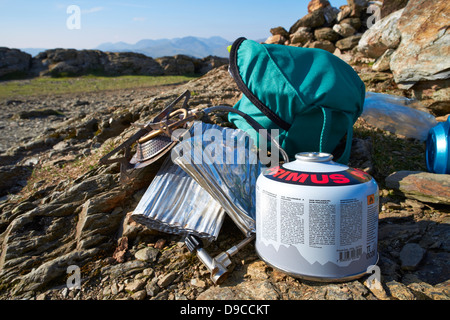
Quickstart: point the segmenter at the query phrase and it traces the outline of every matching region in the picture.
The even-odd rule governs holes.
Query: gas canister
[[[428,171],[433,173],[444,174],[450,174],[450,116],[446,122],[442,122],[438,124],[429,131],[426,143],[426,162]]]
[[[377,253],[379,200],[377,183],[371,176],[364,172],[332,161],[333,156],[327,153],[308,152],[296,154],[296,160],[263,171],[258,178],[256,186],[256,250],[261,259],[273,267],[295,277],[319,281],[344,281],[357,278],[365,274],[371,266],[376,265],[378,257]]]

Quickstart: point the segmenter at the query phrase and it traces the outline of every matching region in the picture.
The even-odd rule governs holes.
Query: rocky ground
[[[184,85],[159,87],[139,90],[93,93],[88,95],[1,101],[2,128],[1,143],[8,151],[2,154],[2,168],[8,168],[17,173],[11,181],[17,184],[13,194],[5,195],[0,205],[0,299],[86,299],[179,300],[244,300],[248,299],[281,300],[378,300],[437,300],[450,298],[449,286],[450,226],[448,206],[426,202],[396,194],[397,190],[386,187],[384,162],[380,162],[373,153],[377,143],[383,143],[383,139],[396,139],[403,142],[391,157],[404,157],[403,150],[423,150],[423,144],[378,130],[359,120],[356,125],[351,164],[374,174],[380,184],[379,259],[382,287],[376,288],[367,282],[368,276],[344,283],[322,283],[298,279],[271,268],[256,255],[253,244],[247,246],[234,257],[229,278],[222,285],[214,285],[206,268],[186,247],[181,237],[151,230],[132,221],[130,216],[158,168],[158,164],[139,170],[130,183],[120,184],[118,165],[99,166],[97,159],[137,130],[130,123],[145,122],[186,89],[193,92],[189,107],[224,104],[233,105],[241,95],[224,66]],[[226,218],[218,238],[207,249],[212,256],[230,248],[244,237],[230,219]],[[67,284],[70,275],[67,270],[70,265],[79,266],[81,271],[81,289],[68,290]],[[29,111],[43,108],[49,111],[34,117]],[[219,113],[213,121],[223,123],[224,119]],[[368,131],[376,134],[368,137]]]
[[[252,243],[232,257],[231,275],[221,285],[214,285],[206,268],[187,248],[182,237],[149,229],[133,221],[131,215],[160,166],[160,162],[136,171],[128,182],[121,183],[119,165],[100,166],[98,160],[137,131],[136,123],[145,123],[186,90],[191,91],[190,108],[234,104],[241,94],[224,65],[186,84],[139,89],[33,98],[17,97],[0,101],[0,290],[0,299],[63,300],[304,300],[450,300],[450,250],[450,187],[447,175],[426,173],[424,142],[391,133],[372,126],[361,117],[355,124],[350,166],[369,172],[380,185],[380,202],[378,246],[381,287],[374,286],[367,275],[355,280],[338,283],[325,283],[302,280],[273,269],[257,256]],[[327,49],[352,65],[366,85],[366,90],[418,98],[435,117],[449,115],[447,66],[444,60],[446,29],[427,39],[410,36],[417,30],[440,30],[443,21],[415,15],[417,5],[422,6],[427,14],[448,10],[447,1],[414,0],[402,1],[400,7],[391,8],[392,14],[405,7],[396,20],[386,12],[386,21],[364,32],[364,26],[351,29],[347,26],[363,17],[359,1],[348,0],[349,5],[336,11],[325,1],[312,0],[308,14],[288,29],[274,28],[269,42]],[[218,238],[206,248],[213,257],[229,248],[244,238],[241,232],[227,216]],[[408,73],[397,62],[411,60],[417,50],[426,50],[428,60],[407,64]],[[81,287],[69,290],[73,265],[80,271]],[[228,126],[225,114],[216,114],[213,118],[204,120]],[[76,58],[61,66],[79,66]],[[420,79],[413,78],[403,79],[402,75],[421,75]],[[326,20],[333,13],[333,23]],[[349,49],[343,45],[351,41]]]

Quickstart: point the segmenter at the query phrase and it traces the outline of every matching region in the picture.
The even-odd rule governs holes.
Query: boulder
[[[319,41],[309,42],[306,46],[306,47],[311,48],[319,48],[327,51],[331,53],[333,53],[334,52],[336,48],[333,44],[333,43],[327,40],[317,40]]]
[[[106,56],[103,65],[104,72],[108,75],[160,75],[164,74],[163,68],[152,58],[142,54],[131,52],[107,52],[103,54],[107,55]]]
[[[90,72],[90,70],[88,69],[81,68],[78,66],[62,61],[64,62],[59,62],[53,65],[52,64],[50,68],[46,73],[45,71],[40,75],[47,75],[49,74],[55,77],[64,76],[69,76],[82,75],[82,74]]]
[[[415,84],[411,89],[414,98],[421,101],[422,104],[433,114],[437,116],[444,116],[450,113],[450,79],[444,79],[442,80],[436,80],[420,81]]]
[[[326,7],[330,6],[330,5],[329,1],[325,0],[312,0],[308,3],[307,10],[308,8],[308,13],[310,13],[317,10],[322,9]]]
[[[397,27],[397,23],[403,11],[403,8],[378,21],[365,32],[358,44],[358,51],[362,52],[365,55],[372,58],[378,58],[388,49],[396,49],[400,42],[401,34]]]
[[[319,9],[310,13],[309,13],[300,19],[295,23],[291,27],[289,31],[290,35],[296,32],[300,27],[317,28],[323,26],[326,22],[324,14],[323,9]]]
[[[26,75],[30,67],[31,63],[31,55],[28,54],[17,49],[12,49],[4,47],[0,47],[0,78],[11,77],[18,77]]]
[[[351,8],[347,5],[343,5],[345,6],[341,6],[341,10],[339,12],[336,17],[336,21],[339,22],[346,18],[350,16],[351,10]]]
[[[283,36],[279,34],[277,34],[269,37],[264,43],[269,44],[284,44],[286,42],[286,38]]]
[[[41,75],[64,76],[80,75],[89,72],[93,72],[100,71],[101,65],[100,56],[101,52],[96,50],[87,50],[65,49],[57,48],[42,52],[36,56],[36,59],[41,60],[42,65],[46,67],[41,73]]]
[[[333,42],[334,42],[340,39],[340,38],[339,34],[335,32],[332,28],[325,27],[325,28],[316,29],[314,32],[314,35],[317,40],[327,40]]]
[[[444,174],[436,174],[427,172],[413,171],[398,171],[388,176],[385,181],[387,187],[398,191],[406,196],[406,197],[429,203],[434,203],[450,205],[450,175]]]
[[[280,35],[287,39],[288,37],[289,39],[289,35],[288,31],[284,28],[280,26],[275,28],[270,29],[270,33],[274,36],[276,35]]]
[[[153,59],[142,54],[130,52],[104,52],[97,50],[54,49],[50,49],[40,53],[35,58],[41,61],[41,64],[44,68],[40,75],[64,76],[70,76],[81,75],[91,73],[102,73],[108,75],[129,75],[133,74],[142,75],[159,75],[163,74],[163,70],[159,64]]]
[[[330,5],[322,9],[324,16],[324,17],[327,25],[331,26],[333,22],[335,22],[339,13],[339,9],[336,8]]]
[[[204,74],[212,69],[228,63],[228,59],[213,56],[209,56],[201,59],[182,55],[154,59],[143,54],[132,52],[105,52],[98,50],[87,50],[65,49],[59,48],[46,50],[41,52],[33,58],[28,54],[16,49],[0,48],[0,78],[47,76],[78,76],[88,74],[100,74],[109,76],[132,75],[171,75]],[[279,43],[284,43],[289,36],[288,32],[282,27],[272,29],[275,34],[284,34],[284,39]]]
[[[383,18],[392,13],[401,9],[405,7],[409,0],[391,0],[387,1],[383,1],[380,12],[381,16],[381,18]]]
[[[417,82],[421,81],[438,80],[450,78],[450,45],[450,31],[448,27],[448,15],[450,11],[450,2],[445,0],[440,1],[430,0],[410,0],[404,9],[398,21],[398,29],[401,36],[401,41],[396,52],[392,55],[391,62],[391,69],[395,80],[401,89],[409,89]]]
[[[348,5],[350,9],[350,16],[355,17],[359,17],[363,11],[367,8],[369,1],[367,0],[347,0]]]
[[[299,27],[294,34],[290,34],[289,38],[291,44],[299,44],[303,45],[309,41],[314,39],[314,36],[310,28],[306,27]]]
[[[390,61],[392,54],[396,51],[393,49],[387,49],[383,54],[383,55],[376,60],[372,67],[372,70],[380,72],[382,72],[390,70]]]
[[[94,73],[104,74],[109,76],[126,75],[174,75],[197,74],[204,74],[212,69],[228,63],[228,59],[213,56],[209,56],[201,59],[191,57],[184,55],[167,56],[154,59],[145,55],[133,52],[104,52],[97,50],[54,49],[53,49],[39,53],[33,61],[35,66],[33,73],[42,75],[63,76],[73,76]]]
[[[147,247],[142,249],[141,249],[135,253],[135,255],[136,259],[147,262],[155,262],[160,251],[158,249],[154,248]]]
[[[340,40],[336,42],[335,46],[341,50],[350,50],[357,46],[361,38],[361,35],[354,35]]]
[[[224,65],[228,65],[230,59],[221,57],[213,56],[207,56],[207,57],[200,59],[198,59],[194,61],[195,69],[195,73],[198,74],[205,74],[211,70],[215,68],[217,68]]]
[[[183,55],[177,55],[172,57],[163,57],[155,59],[157,63],[161,65],[164,74],[168,75],[187,74],[194,74],[195,70],[195,66],[193,58]]]
[[[341,24],[348,24],[354,28],[357,32],[361,27],[362,23],[361,24],[361,19],[357,17],[348,17],[350,18],[346,18],[339,22]]]
[[[356,31],[350,24],[341,22],[340,24],[335,24],[333,27],[333,31],[334,31],[339,35],[345,38],[353,35]]]

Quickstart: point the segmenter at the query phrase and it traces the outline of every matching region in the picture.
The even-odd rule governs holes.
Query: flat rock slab
[[[446,174],[439,174],[417,171],[398,171],[388,176],[385,181],[388,188],[396,189],[405,195],[406,197],[429,203],[450,204],[450,175]]]
[[[449,43],[450,35],[450,30],[448,27],[448,12],[450,12],[450,1],[422,0],[410,0],[403,10],[397,26],[401,34],[401,41],[390,62],[390,66],[396,82],[402,88],[407,88],[418,81],[444,79],[448,79],[449,75],[450,62],[448,58],[450,51]]]

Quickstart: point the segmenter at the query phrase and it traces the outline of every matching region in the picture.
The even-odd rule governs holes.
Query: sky
[[[230,41],[242,36],[255,40],[264,39],[270,36],[270,29],[279,26],[289,29],[297,20],[307,14],[308,0],[176,0],[157,1],[153,0],[110,1],[102,0],[67,1],[61,0],[0,0],[0,47],[19,48],[61,48],[92,49],[105,42],[124,42],[133,44],[142,39],[151,39],[174,38],[188,36],[206,37],[220,36]],[[348,2],[345,0],[328,0],[336,8]]]

